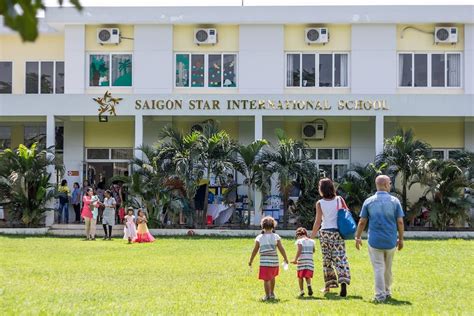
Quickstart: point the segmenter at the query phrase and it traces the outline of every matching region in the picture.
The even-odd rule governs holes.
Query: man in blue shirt
[[[376,194],[368,198],[363,204],[355,239],[356,243],[356,247],[359,251],[362,244],[361,235],[369,221],[368,238],[368,244],[369,254],[374,271],[375,283],[375,302],[382,302],[391,297],[392,272],[391,272],[393,257],[396,249],[401,250],[403,247],[403,241],[404,225],[403,220],[404,214],[399,200],[395,197],[389,194],[391,187],[391,181],[389,177],[384,175],[380,175],[375,179],[377,190]]]

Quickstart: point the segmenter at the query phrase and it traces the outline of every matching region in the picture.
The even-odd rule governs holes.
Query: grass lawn
[[[474,314],[474,291],[474,241],[458,240],[437,241],[407,240],[403,251],[396,254],[394,261],[394,273],[393,300],[386,304],[375,304],[370,301],[373,295],[373,277],[365,242],[363,251],[357,252],[351,240],[348,246],[348,255],[351,266],[352,280],[348,297],[344,299],[334,294],[324,297],[318,291],[313,299],[297,299],[298,290],[295,267],[281,273],[276,282],[276,292],[279,302],[260,302],[263,292],[262,282],[257,280],[258,260],[251,273],[246,265],[253,245],[253,239],[223,238],[158,238],[155,243],[127,245],[125,241],[117,239],[110,242],[99,240],[95,242],[69,238],[17,237],[0,236],[0,315],[23,314],[238,314],[388,314]],[[315,290],[323,286],[320,249],[318,245],[315,257],[316,271],[313,281]],[[295,252],[294,240],[286,239],[284,245],[291,259]]]

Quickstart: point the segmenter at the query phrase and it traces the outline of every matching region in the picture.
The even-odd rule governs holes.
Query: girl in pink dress
[[[126,216],[124,218],[124,225],[125,223],[124,232],[124,239],[129,241],[128,242],[130,243],[136,238],[137,234],[136,229],[134,212],[133,208],[129,207],[127,211],[128,211]]]
[[[142,209],[139,209],[138,212],[137,225],[138,223],[137,236],[133,241],[133,242],[142,243],[152,242],[155,240],[153,236],[150,233],[147,226],[147,219]]]

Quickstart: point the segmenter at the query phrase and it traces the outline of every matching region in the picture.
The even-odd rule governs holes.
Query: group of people
[[[117,223],[124,223],[124,239],[129,241],[129,243],[136,242],[140,243],[147,242],[153,242],[154,238],[150,233],[147,226],[147,219],[145,213],[142,209],[138,209],[136,217],[134,208],[129,207],[126,215],[123,208],[124,194],[123,186],[119,184],[113,184],[109,189],[105,190],[105,181],[100,181],[97,186],[90,186],[87,180],[84,183],[82,190],[77,182],[74,183],[72,192],[70,191],[66,180],[62,180],[61,184],[58,189],[59,208],[58,209],[59,213],[58,222],[69,223],[69,202],[73,205],[76,217],[76,223],[81,223],[81,217],[85,225],[85,240],[95,240],[96,236],[96,226],[99,221],[102,225],[104,230],[104,240],[111,240],[113,227]]]
[[[314,238],[319,238],[322,255],[323,272],[325,285],[321,292],[329,293],[331,289],[340,287],[340,296],[346,298],[351,279],[350,266],[347,258],[345,241],[338,230],[338,210],[348,208],[343,198],[337,195],[333,182],[328,177],[319,181],[319,192],[322,197],[316,204],[316,216],[311,235],[302,226],[296,230],[296,238],[297,252],[292,263],[297,265],[297,274],[300,292],[300,296],[304,296],[304,282],[306,281],[308,295],[313,296],[311,281],[313,277],[314,267],[313,254],[315,250]],[[395,251],[403,248],[404,225],[403,220],[404,215],[399,199],[389,194],[391,187],[391,181],[389,177],[382,175],[376,178],[377,192],[363,203],[360,218],[355,236],[355,246],[359,251],[362,244],[361,235],[368,222],[368,246],[370,259],[373,267],[375,282],[375,302],[383,302],[391,298],[392,272],[392,263]],[[275,280],[279,273],[279,260],[277,250],[282,254],[284,261],[284,267],[288,265],[289,261],[279,235],[274,232],[277,223],[272,217],[266,216],[261,221],[262,232],[255,240],[255,245],[248,264],[251,268],[254,259],[259,252],[260,258],[259,279],[263,280],[265,293],[263,301],[275,299]]]

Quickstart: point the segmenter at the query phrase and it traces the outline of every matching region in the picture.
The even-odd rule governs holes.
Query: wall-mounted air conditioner
[[[306,28],[305,31],[305,42],[308,44],[323,44],[328,43],[329,39],[329,32],[328,28]]]
[[[435,27],[434,35],[435,39],[435,43],[448,43],[452,44],[458,42],[458,28],[456,27]]]
[[[97,43],[102,44],[100,45],[109,44],[119,44],[120,42],[120,30],[117,28],[101,28],[97,29]]]
[[[325,124],[321,122],[322,123],[304,123],[302,126],[302,138],[305,139],[314,139],[321,140],[325,138]]]
[[[217,43],[217,30],[213,28],[201,28],[199,29],[195,29],[194,32],[194,43],[198,45],[212,45]]]

